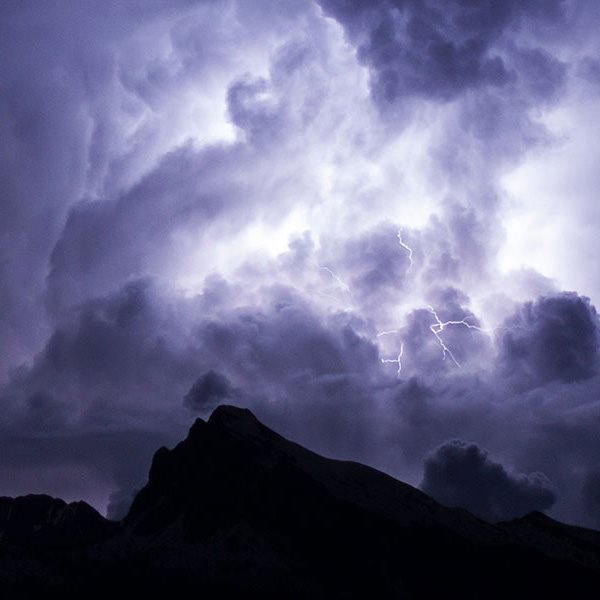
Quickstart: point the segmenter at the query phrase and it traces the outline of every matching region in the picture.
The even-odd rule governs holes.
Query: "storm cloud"
[[[45,491],[71,499],[85,498],[115,518],[125,513],[133,492],[143,484],[152,450],[180,439],[196,413],[205,414],[222,402],[248,406],[271,427],[329,456],[364,461],[486,518],[500,519],[539,509],[567,521],[598,527],[597,493],[599,398],[596,242],[600,217],[595,207],[598,79],[597,4],[581,0],[452,2],[401,0],[195,0],[112,3],[56,1],[3,3],[0,14],[0,98],[0,444],[0,495]]]
[[[589,299],[573,293],[564,293],[552,296],[543,296],[534,302],[526,302],[515,315],[506,321],[505,328],[501,335],[501,345],[500,358],[504,372],[510,377],[524,384],[537,385],[557,379],[566,382],[574,382],[590,378],[597,372],[598,362],[598,317],[595,309],[590,303]]]
[[[324,10],[338,20],[358,46],[358,56],[371,70],[371,88],[376,101],[387,104],[407,96],[419,96],[445,102],[472,89],[485,88],[498,88],[510,93],[510,87],[519,79],[520,69],[511,68],[511,51],[507,52],[506,40],[514,29],[527,26],[529,20],[560,27],[564,18],[564,3],[559,0],[544,2],[533,0],[524,2],[493,0],[479,3],[457,0],[447,3],[442,7],[435,2],[404,0],[380,0],[376,2],[347,2],[343,0],[319,0]],[[546,83],[551,87],[560,83],[562,71],[547,72]],[[534,51],[526,58],[543,65],[553,58]]]
[[[188,392],[184,397],[184,404],[189,408],[193,410],[201,410],[212,409],[222,403],[225,404],[230,403],[237,393],[227,378],[223,375],[210,369],[196,380]]]
[[[499,463],[492,460],[486,451],[474,444],[455,439],[439,447],[425,460],[424,473],[421,489],[445,505],[452,507],[463,507],[479,517],[491,521],[507,520],[523,516],[532,511],[549,509],[556,502],[556,492],[547,477],[541,473],[524,474],[520,473],[510,473]]]

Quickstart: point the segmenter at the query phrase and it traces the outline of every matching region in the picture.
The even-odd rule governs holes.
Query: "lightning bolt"
[[[405,273],[405,276],[413,265],[413,251],[403,240],[402,234],[402,230],[403,229],[399,228],[397,234],[398,242],[401,247],[406,251],[409,261],[409,265]]]
[[[402,371],[402,359],[404,351],[404,344],[405,343],[401,342],[398,356],[394,359],[386,359],[384,358],[380,359],[382,364],[390,364],[390,363],[398,365],[397,374],[399,378]],[[388,335],[398,334],[400,330],[385,330],[387,331],[382,331],[377,334],[377,337],[382,337]]]
[[[404,274],[405,276],[413,265],[413,251],[403,240],[401,227],[397,232],[397,238],[400,246],[407,254],[409,265]],[[404,350],[404,343],[401,342],[399,354],[396,359],[381,359],[381,362],[385,364],[390,363],[398,363],[398,368],[397,373],[399,377],[402,370],[402,358]],[[399,330],[386,330],[388,331],[383,331],[377,334],[377,337],[394,334],[399,332]]]
[[[352,292],[348,284],[347,284],[342,280],[329,268],[325,266],[319,266],[320,270],[327,272],[343,291],[347,293],[352,297]]]
[[[398,377],[401,375],[402,369],[402,358],[404,349],[404,345],[405,344],[401,343],[399,353],[396,359],[380,359],[383,364],[392,363],[397,363],[398,365],[397,373]]]
[[[471,330],[475,330],[486,333],[490,331],[468,322],[468,316],[461,320],[442,321],[436,311],[432,306],[428,306],[427,309],[436,321],[430,325],[430,331],[439,343],[444,361],[448,356],[458,368],[462,368],[460,364],[450,349],[443,340],[442,334],[447,327],[452,326],[462,326]],[[409,265],[405,272],[405,276],[413,265],[413,250],[404,242],[401,228],[398,228],[397,237],[399,245],[406,253],[409,261]],[[402,358],[405,344],[401,343],[400,351],[396,359],[381,359],[381,363],[398,363],[398,375],[400,375],[402,368]],[[394,334],[399,332],[399,330],[388,330],[377,333],[377,337]]]
[[[395,334],[398,333],[399,330],[386,330],[388,331],[383,331],[377,334],[377,337],[381,337],[387,335]]]
[[[457,320],[442,322],[437,313],[432,306],[428,306],[427,309],[433,315],[435,322],[430,326],[430,330],[437,340],[442,350],[443,357],[444,361],[448,355],[458,368],[462,368],[460,364],[443,340],[440,334],[450,325],[457,326],[462,326],[482,332],[486,332],[487,330],[467,322],[467,317],[461,320]]]

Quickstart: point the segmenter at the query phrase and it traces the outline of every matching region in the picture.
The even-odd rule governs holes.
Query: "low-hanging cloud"
[[[227,377],[213,370],[209,370],[196,380],[183,399],[184,403],[189,409],[197,411],[202,411],[214,409],[220,404],[225,404],[230,403],[238,394],[237,390],[233,387]]]
[[[547,510],[556,502],[556,491],[546,476],[541,473],[524,474],[508,472],[503,465],[492,460],[486,451],[475,444],[456,439],[441,446],[425,459],[424,474],[421,489],[443,504],[452,507],[462,507],[486,520],[499,521],[520,517],[535,510]]]

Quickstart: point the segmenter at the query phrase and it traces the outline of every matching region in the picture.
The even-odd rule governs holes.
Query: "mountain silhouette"
[[[69,597],[141,594],[150,597],[194,593],[204,597],[309,598],[468,598],[595,597],[600,583],[600,533],[559,523],[538,512],[501,525],[486,523],[462,509],[444,507],[420,491],[363,464],[327,459],[283,438],[257,420],[249,410],[220,405],[207,421],[196,419],[186,439],[172,449],[160,448],[153,458],[146,486],[137,494],[127,516],[119,523],[108,521],[83,502],[69,504],[43,495],[0,499],[0,588],[9,591],[9,597],[37,597],[49,593]]]

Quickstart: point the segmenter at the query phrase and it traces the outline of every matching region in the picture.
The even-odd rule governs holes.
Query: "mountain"
[[[198,418],[185,440],[172,449],[160,448],[154,456],[147,484],[137,495],[127,516],[119,524],[107,521],[85,503],[69,504],[43,496],[0,500],[0,588],[8,589],[14,597],[38,597],[43,593],[56,593],[63,597],[141,594],[152,597],[193,592],[205,597],[394,598],[527,598],[545,595],[591,598],[600,583],[600,533],[561,524],[538,512],[511,522],[493,525],[482,521],[463,510],[446,508],[418,490],[364,465],[324,458],[284,438],[260,423],[250,411],[221,405],[206,422]]]
[[[13,499],[0,496],[0,543],[30,547],[40,545],[59,548],[64,547],[86,546],[107,539],[116,526],[102,517],[97,511],[84,502],[75,502],[68,504],[62,500],[43,495],[32,495]]]

